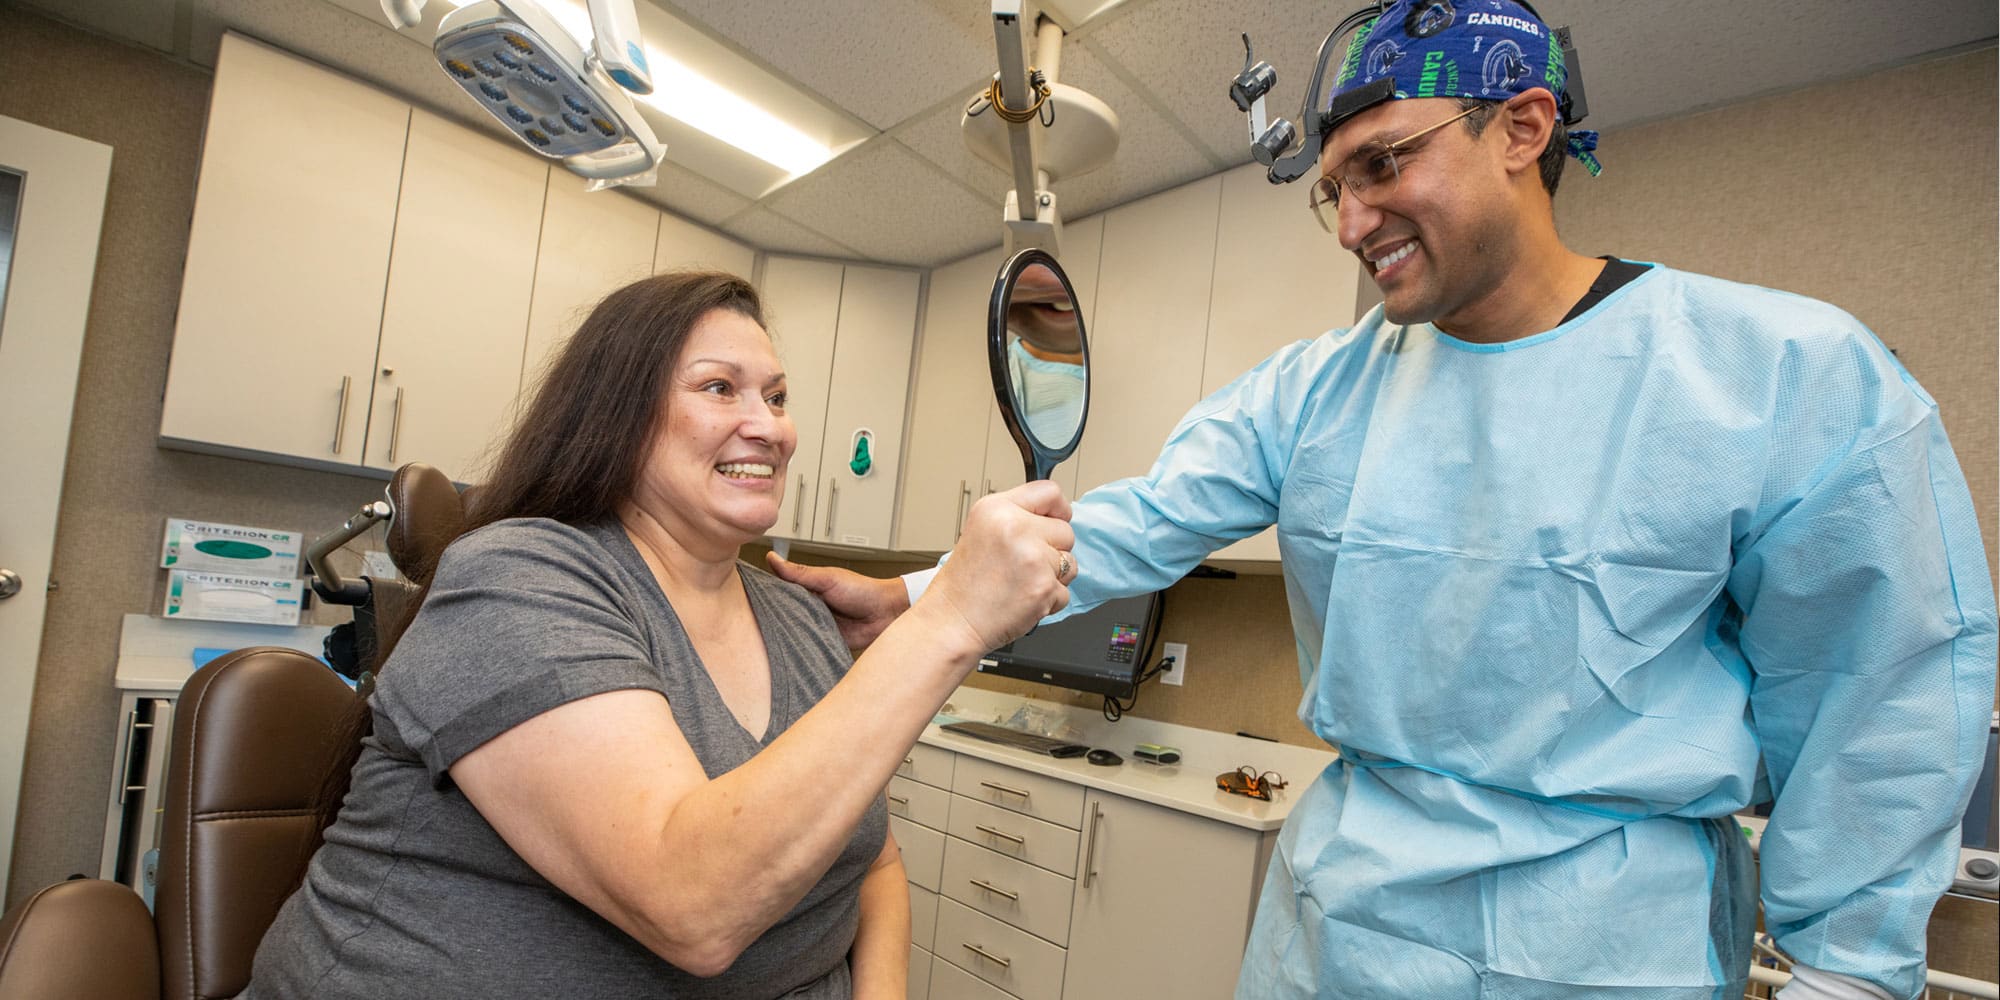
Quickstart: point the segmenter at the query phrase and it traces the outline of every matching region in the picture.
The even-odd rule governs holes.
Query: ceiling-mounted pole
[[[1021,26],[1022,0],[991,0],[999,62],[999,73],[1002,99],[1009,108],[1026,108],[1034,102],[1029,86]],[[1022,219],[1031,221],[1037,219],[1036,208],[1037,175],[1032,137],[1026,124],[1008,123],[1014,181],[1019,214]]]

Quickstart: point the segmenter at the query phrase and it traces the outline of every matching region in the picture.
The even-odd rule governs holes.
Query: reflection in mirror
[[[1029,249],[1013,257],[1002,270],[995,289],[989,344],[996,392],[1009,428],[1021,447],[1029,479],[1046,479],[1053,467],[1073,452],[1081,433],[1087,408],[1088,372],[1085,335],[1074,292],[1055,260],[1044,252]]]

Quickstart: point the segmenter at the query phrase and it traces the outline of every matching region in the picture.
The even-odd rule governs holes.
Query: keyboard
[[[941,731],[1025,750],[1058,758],[1070,758],[1084,755],[1089,750],[1087,746],[980,722],[958,722],[940,726]]]

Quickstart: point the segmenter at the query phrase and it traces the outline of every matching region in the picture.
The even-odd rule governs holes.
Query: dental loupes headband
[[[1577,58],[1568,27],[1550,29],[1529,4],[1513,0],[1398,0],[1393,3],[1380,2],[1345,16],[1323,40],[1298,116],[1305,132],[1283,117],[1266,123],[1264,99],[1278,79],[1270,63],[1255,61],[1249,37],[1244,35],[1245,67],[1229,88],[1233,103],[1248,115],[1253,157],[1267,167],[1271,183],[1289,183],[1313,170],[1324,138],[1347,119],[1384,101],[1410,97],[1462,97],[1500,101],[1535,88],[1553,92],[1565,126],[1581,122],[1588,112]],[[1569,150],[1594,176],[1601,168],[1593,154],[1598,134],[1585,130],[1570,133]],[[1327,70],[1338,53],[1341,57],[1331,81]],[[1349,34],[1355,35],[1344,47],[1338,43]]]

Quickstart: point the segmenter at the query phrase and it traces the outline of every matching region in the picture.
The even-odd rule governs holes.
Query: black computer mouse
[[[1113,751],[1106,749],[1093,749],[1086,755],[1086,759],[1090,764],[1102,766],[1115,766],[1123,763],[1122,757]]]

